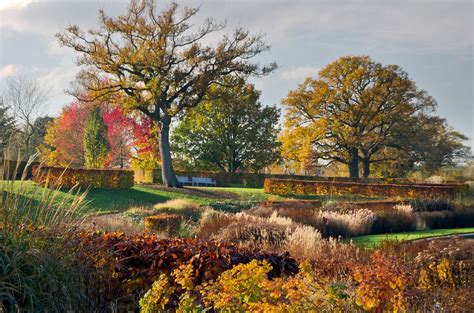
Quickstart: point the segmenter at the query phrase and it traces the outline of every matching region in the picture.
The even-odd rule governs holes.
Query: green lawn
[[[219,198],[218,191],[235,194],[236,200],[247,200],[262,201],[275,196],[270,196],[264,193],[263,189],[249,188],[206,188],[200,187],[196,190],[214,192],[218,196],[207,197],[205,192],[200,195],[192,195],[184,193],[154,189],[150,187],[140,186],[136,186],[129,189],[117,189],[113,190],[99,189],[90,190],[87,194],[83,214],[106,213],[119,212],[124,211],[133,206],[146,205],[151,205],[178,198],[183,199],[187,199],[203,205],[213,202],[226,200],[225,197]],[[39,201],[43,192],[49,192],[50,190],[37,185],[30,181],[25,181],[21,188],[23,197],[32,197],[34,201]],[[59,202],[64,200],[71,201],[78,195],[72,194],[68,194],[67,190],[58,190],[55,196],[55,201]],[[15,193],[20,187],[20,182],[18,181],[14,183]]]
[[[411,232],[400,233],[371,235],[361,236],[350,238],[355,244],[370,247],[374,247],[378,245],[384,241],[405,241],[417,239],[455,234],[470,233],[474,233],[474,228],[455,228],[453,229],[443,229],[427,230]]]

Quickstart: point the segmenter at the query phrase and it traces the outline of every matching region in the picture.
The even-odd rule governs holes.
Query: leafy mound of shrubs
[[[266,260],[272,267],[268,277],[278,277],[284,274],[295,274],[298,270],[298,263],[287,254],[268,253],[239,248],[235,245],[230,243],[210,241],[203,241],[196,239],[160,239],[155,235],[126,235],[122,233],[106,233],[90,232],[81,234],[72,244],[76,246],[78,256],[96,268],[98,275],[98,282],[102,290],[101,295],[102,301],[120,303],[122,307],[129,304],[131,309],[136,305],[138,300],[162,274],[169,274],[174,270],[185,264],[193,263],[194,270],[192,274],[193,283],[199,284],[216,278],[223,272],[238,264],[247,263],[253,260]],[[170,303],[179,298],[182,290],[177,288],[174,294],[170,296]]]
[[[179,312],[360,312],[423,312],[428,311],[471,312],[474,308],[472,303],[473,273],[473,243],[466,239],[427,241],[403,245],[389,244],[382,250],[361,250],[358,257],[348,255],[328,256],[336,262],[347,261],[350,265],[350,270],[333,272],[331,263],[304,261],[299,265],[299,272],[295,275],[271,278],[267,274],[273,269],[265,260],[239,264],[221,273],[218,278],[200,285],[192,278],[195,267],[191,262],[173,270],[170,275],[162,274],[140,301],[141,312],[158,312],[171,310]],[[178,299],[174,298],[178,289],[182,292]]]

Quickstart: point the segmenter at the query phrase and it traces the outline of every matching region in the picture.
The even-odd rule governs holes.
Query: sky
[[[353,1],[329,0],[325,1],[313,0],[205,0],[197,1],[177,1],[182,6],[200,7],[200,11],[194,21],[197,26],[206,18],[211,17],[218,21],[226,21],[227,26],[221,34],[229,33],[237,27],[243,27],[254,33],[263,34],[271,49],[258,57],[258,62],[264,63],[276,62],[279,68],[267,77],[252,80],[262,92],[261,103],[268,105],[280,105],[281,100],[308,76],[315,77],[324,66],[342,56],[353,55],[369,55],[372,59],[385,65],[396,64],[402,67],[416,83],[418,87],[427,91],[438,103],[438,114],[445,118],[452,127],[470,137],[468,144],[474,148],[474,52],[473,48],[474,26],[474,0],[397,0],[363,0]],[[103,9],[110,15],[117,15],[125,11],[128,1],[116,0],[0,0],[0,89],[4,88],[6,79],[21,72],[36,78],[49,86],[50,96],[45,113],[57,117],[62,107],[74,100],[64,93],[78,70],[75,61],[77,55],[68,48],[60,48],[54,34],[73,24],[86,28],[97,27],[98,10]],[[157,0],[157,6],[162,7],[170,2]]]

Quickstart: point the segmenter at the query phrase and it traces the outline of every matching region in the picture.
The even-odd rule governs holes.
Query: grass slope
[[[382,241],[405,241],[433,237],[467,233],[474,233],[474,228],[456,228],[452,229],[443,229],[427,230],[411,232],[400,233],[386,234],[381,234],[361,236],[350,238],[354,243],[358,245],[369,246],[375,246],[379,245]]]
[[[173,199],[187,199],[202,205],[208,204],[216,201],[227,200],[225,197],[219,198],[219,191],[235,194],[236,199],[262,201],[271,197],[263,192],[263,189],[245,188],[195,188],[199,190],[214,191],[213,197],[206,197],[204,192],[200,195],[187,194],[183,192],[163,190],[142,186],[136,186],[129,189],[116,189],[112,190],[102,189],[94,189],[89,191],[85,199],[86,203],[82,212],[83,214],[111,213],[124,211],[133,206],[161,203]],[[18,180],[14,185],[13,190],[22,189],[21,194],[30,194],[34,200],[40,200],[42,192],[50,192],[50,190],[37,185],[30,181],[24,181],[21,188]],[[58,190],[55,196],[55,201],[59,202],[64,200],[72,202],[77,195],[75,194],[68,194],[67,190]]]

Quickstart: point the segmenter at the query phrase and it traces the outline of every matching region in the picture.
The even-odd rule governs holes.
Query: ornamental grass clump
[[[183,217],[181,215],[171,214],[160,214],[156,215],[145,217],[144,224],[146,232],[157,233],[164,233],[172,236],[177,234],[183,221]]]
[[[269,217],[276,213],[280,218],[284,217],[291,220],[296,223],[312,226],[327,237],[338,237],[340,236],[345,238],[359,235],[370,234],[371,228],[375,218],[374,213],[368,209],[346,210],[320,210],[304,208],[290,208],[286,207],[273,209],[265,206],[249,210],[249,214],[265,217]]]
[[[11,177],[21,176],[20,180],[7,179],[0,182],[0,247],[0,311],[10,312],[29,311],[34,312],[45,311],[52,312],[90,310],[91,302],[87,295],[87,287],[86,282],[88,274],[84,266],[76,261],[71,250],[65,248],[65,244],[82,222],[79,212],[84,209],[86,193],[74,189],[64,192],[59,189],[48,189],[37,185],[25,179],[29,168],[34,161],[30,157],[21,175],[16,175],[16,169]],[[11,173],[12,169],[8,169],[6,164],[0,172],[0,177],[6,177],[3,173]]]
[[[309,259],[313,260],[336,259],[340,256],[348,257],[347,259],[355,258],[356,248],[351,244],[346,244],[335,238],[324,239],[319,231],[311,226],[297,223],[288,218],[279,216],[275,211],[270,217],[265,218],[244,213],[240,213],[233,215],[228,214],[218,217],[217,222],[205,223],[208,225],[220,225],[214,228],[215,232],[210,234],[210,238],[220,241],[229,241],[237,244],[241,247],[270,251],[287,252],[299,260]],[[343,268],[345,264],[343,260],[339,258]],[[334,265],[335,270],[340,267]]]
[[[182,216],[195,221],[199,220],[200,216],[201,216],[202,210],[199,205],[191,201],[184,199],[173,199],[163,203],[155,204],[154,209],[159,213],[182,215]]]
[[[203,213],[199,222],[197,229],[197,237],[204,239],[209,239],[231,223],[234,215],[218,211],[210,208],[206,208]]]
[[[319,230],[325,233],[326,236],[331,237],[338,237],[340,236],[345,238],[362,235],[369,234],[371,233],[372,225],[375,219],[375,214],[371,211],[367,209],[357,209],[359,210],[337,211],[326,211],[320,210],[315,212],[314,219],[315,227]]]

